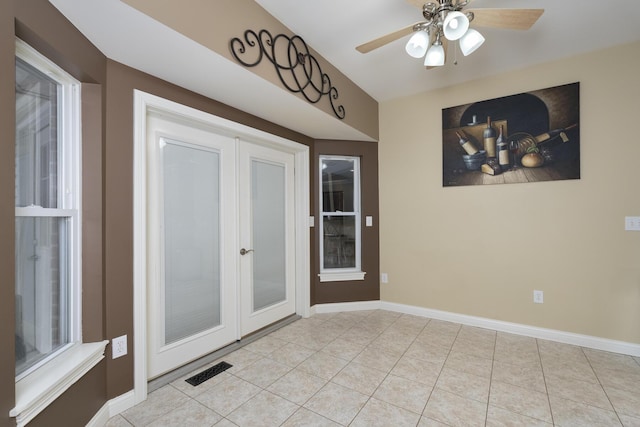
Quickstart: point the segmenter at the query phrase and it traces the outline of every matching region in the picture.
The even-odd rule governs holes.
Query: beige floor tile
[[[248,382],[236,377],[233,377],[217,385],[208,391],[198,395],[195,399],[204,405],[222,415],[226,416],[261,391],[260,388]]]
[[[285,345],[288,342],[286,341],[270,335],[267,335],[243,347],[244,349],[264,356],[269,354]]]
[[[459,352],[468,354],[488,359],[493,359],[494,355],[495,343],[491,340],[472,340],[456,339],[456,340],[451,348],[452,352]]]
[[[132,424],[127,421],[120,415],[116,415],[116,416],[110,418],[107,422],[104,427],[132,427]]]
[[[352,427],[389,427],[387,426],[401,427],[405,426],[410,427],[415,427],[419,420],[420,415],[379,400],[372,398],[365,405],[350,425]]]
[[[618,414],[619,417],[624,427],[640,427],[640,418],[633,417],[623,414]]]
[[[308,373],[319,377],[328,380],[334,376],[348,364],[349,362],[343,359],[338,358],[322,352],[317,352],[299,365],[298,368]]]
[[[628,390],[622,390],[604,385],[604,389],[614,408],[618,413],[640,418],[640,382],[636,386],[636,390],[632,392]]]
[[[584,348],[583,350],[586,356],[596,371],[600,368],[615,370],[621,370],[625,372],[632,372],[640,373],[640,364],[631,356],[592,349]]]
[[[298,405],[302,405],[327,383],[327,380],[321,378],[307,373],[299,369],[294,369],[269,386],[268,390]]]
[[[387,375],[386,373],[366,366],[358,363],[352,362],[345,367],[337,374],[333,377],[331,381],[338,384],[359,392],[368,396],[371,396]]]
[[[513,412],[547,422],[552,422],[548,398],[546,394],[526,389],[509,384],[503,383],[496,381],[492,381],[490,391],[489,404]]]
[[[184,404],[158,419],[147,425],[150,427],[172,427],[176,426],[187,427],[191,427],[212,426],[222,419],[223,417],[198,402],[194,400],[189,400]]]
[[[293,343],[288,343],[283,346],[270,353],[267,357],[278,362],[293,368],[297,366],[309,357],[315,353],[315,351]]]
[[[431,319],[425,328],[426,331],[435,331],[433,332],[443,333],[456,336],[462,326],[462,325],[457,323],[441,320]]]
[[[392,375],[388,375],[372,396],[377,399],[418,414],[422,414],[433,387],[412,381],[408,379],[399,377]]]
[[[497,335],[496,331],[484,328],[463,325],[460,329],[458,333],[457,339],[475,341],[488,341],[494,344],[496,339]]]
[[[350,361],[354,358],[364,349],[366,345],[355,342],[347,339],[342,336],[337,338],[322,349],[322,351],[335,357]]]
[[[414,341],[415,337],[399,334],[394,334],[385,332],[370,343],[368,347],[372,348],[376,348],[387,353],[401,356]]]
[[[369,345],[372,341],[380,335],[379,331],[372,330],[367,328],[359,324],[349,329],[342,334],[338,337],[360,345],[365,346]]]
[[[580,380],[595,383],[599,383],[598,379],[595,374],[589,363],[585,361],[580,361],[568,359],[564,359],[560,356],[554,357],[547,356],[542,358],[543,371],[545,376],[552,376]]]
[[[429,329],[429,325],[424,328],[422,332],[416,337],[416,341],[427,344],[432,346],[436,346],[446,348],[447,350],[451,349],[456,338],[457,334],[456,332],[442,332],[435,330]]]
[[[443,366],[449,354],[451,345],[449,347],[436,345],[430,342],[416,340],[407,350],[404,355],[408,357],[435,364],[440,366],[440,369]]]
[[[467,399],[452,393],[439,389],[436,387],[433,392],[428,401],[422,416],[447,424],[454,427],[467,427],[484,426],[486,417],[487,405],[471,399]]]
[[[630,370],[617,369],[599,368],[596,372],[598,378],[603,385],[627,391],[633,393],[637,393],[640,387],[640,370],[637,372]]]
[[[501,408],[489,405],[487,416],[487,420],[486,427],[519,427],[523,426],[532,427],[549,427],[553,424],[547,422],[508,411]]]
[[[294,413],[298,410],[299,406],[268,391],[262,391],[227,416],[228,419],[240,426],[271,427],[280,425]]]
[[[445,367],[440,374],[435,387],[456,394],[465,398],[476,400],[484,403],[488,402],[490,379],[487,377],[481,377]]]
[[[412,380],[430,387],[434,387],[442,368],[442,364],[433,363],[409,357],[405,355],[398,361],[392,370],[390,374]]]
[[[367,346],[353,361],[364,365],[387,373],[391,371],[401,356],[398,354],[392,354],[374,347]]]
[[[361,393],[339,385],[330,382],[327,384],[306,403],[305,402],[304,407],[331,420],[343,425],[348,425],[355,417],[367,401],[369,397]]]
[[[268,358],[263,358],[250,365],[234,374],[234,375],[262,388],[266,388],[271,384],[291,370],[289,366],[277,362]]]
[[[493,363],[491,359],[478,357],[476,356],[464,353],[460,353],[456,351],[451,351],[451,352],[446,360],[444,367],[472,374],[478,376],[489,378],[491,377],[492,367]]]
[[[421,427],[465,426],[489,426],[550,426],[553,421],[558,426],[610,426],[640,427],[640,358],[414,316],[380,310],[362,312],[325,313],[294,322],[150,394],[148,400],[110,419],[106,427],[194,425],[215,425],[219,427],[250,425],[314,426],[409,425]],[[221,361],[231,363],[232,368],[194,388],[185,379]]]
[[[586,357],[581,347],[568,344],[562,343],[539,339],[538,342],[538,346],[540,355],[544,360],[544,358],[575,362],[581,363],[586,361]]]
[[[546,375],[546,382],[548,394],[598,407],[607,410],[613,410],[610,402],[601,385],[585,381]]]
[[[502,361],[494,360],[492,375],[492,380],[510,384],[535,391],[546,393],[546,386],[541,365],[535,365],[513,364]]]
[[[309,427],[340,427],[340,424],[330,420],[304,408],[300,408],[297,412],[292,415],[281,427],[302,427],[300,426]]]
[[[432,419],[427,417],[423,416],[420,420],[417,427],[448,427],[448,425]]]
[[[208,365],[200,369],[192,372],[172,382],[171,385],[182,392],[191,397],[194,397],[210,389],[216,385],[230,378],[232,376],[227,372],[222,372],[196,386],[194,386],[186,382],[187,379],[213,365]]]
[[[577,427],[588,426],[621,426],[621,423],[615,412],[605,410],[588,405],[561,398],[554,396],[550,396],[551,406],[555,425],[563,427],[573,426]]]
[[[167,385],[147,395],[147,400],[125,411],[121,414],[126,420],[135,426],[146,425],[186,403],[190,398],[170,385]]]
[[[496,341],[496,345],[494,355],[494,359],[517,365],[529,366],[534,365],[541,366],[541,364],[537,341],[533,338],[503,333],[498,333]]]
[[[234,423],[225,418],[224,418],[214,425],[214,427],[238,427],[237,424]]]
[[[260,355],[241,348],[219,359],[212,364],[215,364],[224,361],[232,365],[234,365],[225,372],[232,374],[239,371],[245,368],[256,361],[262,358]]]

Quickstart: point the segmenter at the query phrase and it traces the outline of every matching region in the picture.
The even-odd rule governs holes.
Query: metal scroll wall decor
[[[317,59],[310,53],[307,45],[301,37],[296,35],[292,37],[283,34],[279,34],[274,37],[264,28],[257,33],[252,30],[245,30],[243,40],[237,37],[231,39],[230,43],[231,51],[236,60],[246,67],[254,67],[261,63],[265,57],[273,64],[281,82],[289,91],[302,94],[308,102],[316,104],[324,95],[328,96],[334,114],[340,119],[345,119],[345,110],[343,106],[334,104],[338,98],[338,90],[331,84],[331,80],[327,74],[323,72]]]

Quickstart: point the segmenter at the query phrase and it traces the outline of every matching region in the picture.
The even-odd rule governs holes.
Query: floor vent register
[[[225,371],[233,366],[230,364],[223,361],[219,363],[185,380],[185,381],[193,386],[196,386]]]

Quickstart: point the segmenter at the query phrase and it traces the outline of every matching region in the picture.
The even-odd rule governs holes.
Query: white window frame
[[[320,282],[349,281],[364,280],[365,274],[361,268],[361,232],[362,228],[361,215],[360,157],[356,156],[328,155],[319,155],[319,173],[318,177],[319,183],[319,242]],[[325,268],[324,263],[324,221],[326,216],[352,216],[355,218],[356,266],[351,268]],[[327,212],[323,211],[323,162],[326,160],[338,160],[353,161],[354,167],[354,194],[353,198],[354,208],[354,212]]]
[[[15,395],[16,405],[10,412],[10,417],[15,417],[18,426],[24,426],[101,360],[108,341],[83,344],[81,330],[81,130],[81,87],[80,83],[52,62],[21,40],[16,39],[16,57],[30,64],[59,83],[58,136],[58,180],[57,187],[58,203],[56,208],[44,208],[39,206],[15,207],[15,217],[55,217],[68,219],[68,268],[70,300],[68,309],[69,333],[69,343],[17,376]]]

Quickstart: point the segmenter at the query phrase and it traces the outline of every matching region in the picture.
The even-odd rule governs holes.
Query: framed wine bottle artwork
[[[580,179],[580,171],[579,82],[573,83],[442,109],[443,168],[443,187],[453,186],[520,183],[560,180]]]

